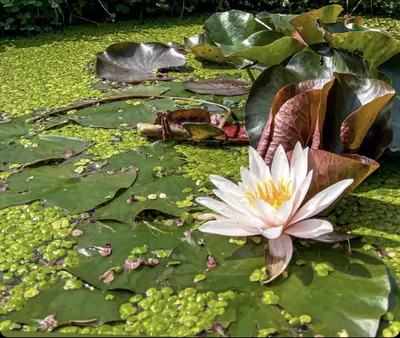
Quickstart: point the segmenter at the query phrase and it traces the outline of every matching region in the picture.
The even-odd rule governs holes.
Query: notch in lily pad
[[[155,42],[142,43],[126,42],[120,42],[110,46],[104,51],[96,54],[97,59],[96,66],[96,73],[98,78],[106,79],[117,82],[136,83],[140,83],[144,81],[168,81],[174,79],[163,74],[156,72],[152,70],[167,70],[173,67],[182,67],[186,65],[185,57],[175,49],[163,44]]]

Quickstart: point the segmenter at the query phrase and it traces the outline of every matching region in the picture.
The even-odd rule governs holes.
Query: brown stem
[[[138,98],[161,99],[170,98],[174,100],[190,101],[208,104],[216,106],[226,111],[226,114],[218,127],[222,129],[226,122],[232,115],[232,110],[228,107],[217,103],[206,101],[200,99],[196,99],[181,97],[172,97],[168,96],[144,94],[132,94],[130,95],[120,96],[100,99],[94,101],[86,102],[71,106],[63,108],[56,109],[48,113],[44,113],[40,114],[34,118],[34,122],[44,117],[53,115],[64,114],[71,110],[78,110],[86,108],[94,105],[126,100],[134,98]]]

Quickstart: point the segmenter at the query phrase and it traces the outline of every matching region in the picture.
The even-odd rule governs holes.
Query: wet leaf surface
[[[217,46],[203,34],[197,34],[192,37],[184,39],[186,47],[192,51],[197,57],[214,62],[221,63],[226,63],[230,60],[224,56],[221,51],[219,47]]]
[[[86,324],[91,325],[99,326],[104,323],[120,320],[119,308],[122,304],[127,302],[132,293],[120,291],[116,292],[111,291],[106,293],[95,289],[91,290],[83,286],[79,289],[67,290],[63,289],[65,281],[60,281],[48,290],[41,293],[35,297],[20,311],[12,313],[8,318],[14,321],[39,327],[41,322],[49,315],[54,314],[58,325],[66,324],[71,321],[82,321],[96,319],[93,323]],[[105,300],[107,294],[114,296],[113,300]]]
[[[387,311],[390,286],[386,267],[378,257],[376,253],[366,252],[353,243],[351,256],[345,255],[346,245],[342,245],[339,249],[333,250],[329,244],[314,245],[309,248],[301,248],[292,260],[303,259],[308,263],[300,266],[292,265],[288,279],[284,281],[280,278],[271,288],[280,298],[279,304],[292,315],[297,317],[303,314],[308,314],[312,319],[311,327],[316,334],[321,334],[325,336],[333,336],[344,328],[350,336],[375,336],[378,329],[381,315]],[[331,272],[325,277],[317,276],[311,265],[322,261],[330,263],[334,266],[335,271]],[[331,290],[337,290],[334,294]]]
[[[246,128],[249,136],[250,142],[253,147],[257,147],[259,141],[263,130],[268,120],[270,111],[277,93],[285,85],[298,83],[305,80],[331,78],[333,72],[346,73],[352,74],[366,78],[378,79],[387,82],[391,82],[388,78],[379,72],[366,61],[359,56],[334,50],[333,56],[321,56],[309,49],[307,49],[294,56],[286,67],[279,65],[274,66],[267,69],[261,73],[254,83],[250,91],[248,100],[246,104],[245,111]]]
[[[190,134],[191,139],[195,141],[200,141],[208,139],[211,139],[218,136],[224,136],[226,139],[225,134],[225,132],[221,129],[215,126],[207,124],[190,122],[186,122],[182,124],[184,125],[183,126]]]
[[[226,79],[219,78],[215,79],[201,80],[191,81],[187,81],[183,82],[183,87],[188,90],[195,93],[202,94],[211,94],[219,96],[237,96],[247,94],[249,91],[249,89],[245,87],[251,84],[243,80],[230,79]]]
[[[173,149],[174,142],[168,142],[158,141],[147,147],[137,147],[133,151],[111,157],[108,161],[109,165],[105,168],[109,170],[115,169],[118,170],[125,167],[132,166],[138,168],[135,184],[129,189],[117,195],[115,199],[95,212],[95,219],[110,219],[128,223],[132,222],[135,217],[143,210],[158,210],[171,215],[179,216],[184,210],[184,208],[179,208],[176,202],[185,200],[189,193],[182,192],[186,187],[190,187],[194,188],[196,182],[179,176],[174,176],[157,177],[158,172],[162,176],[176,169],[185,162],[179,157],[182,156]],[[148,199],[148,195],[156,194],[157,199]],[[160,193],[167,194],[166,198],[159,198]],[[144,197],[146,199],[142,201],[134,196]],[[126,202],[132,198],[135,200],[130,203]]]
[[[40,199],[45,199],[47,205],[63,208],[72,213],[78,213],[88,211],[105,202],[112,197],[122,188],[127,188],[136,180],[136,172],[132,170],[117,173],[110,175],[104,172],[82,176],[66,168],[60,168],[56,166],[44,166],[32,169],[25,169],[22,173],[13,174],[8,180],[8,189],[0,195],[0,208],[12,205],[16,205],[29,202]]]
[[[155,81],[161,78],[152,72],[155,70],[171,67],[178,67],[186,65],[185,57],[180,53],[174,49],[160,43],[152,42],[139,44],[131,42],[122,42],[111,45],[104,51],[96,54],[97,59],[96,70],[98,78],[107,79],[113,81],[120,82],[139,83],[145,81]]]
[[[41,135],[37,137],[24,138],[11,142],[0,142],[0,171],[5,171],[14,165],[20,165],[21,167],[28,164],[32,164],[45,161],[45,160],[66,159],[72,157],[66,152],[72,152],[72,154],[77,155],[90,147],[93,144],[84,140],[74,138],[50,135]]]
[[[315,44],[323,41],[322,34],[318,30],[315,22],[317,18],[321,21],[325,23],[329,23],[334,22],[339,15],[343,10],[342,6],[336,4],[323,7],[316,10],[307,12],[299,15],[289,21],[301,38],[303,40],[309,45]]]
[[[151,103],[146,102],[142,100],[131,101],[128,103],[125,101],[107,103],[99,106],[80,110],[72,115],[68,115],[68,118],[78,123],[83,126],[90,127],[113,128],[118,128],[123,125],[134,127],[137,123],[142,122],[149,123],[155,120],[156,111],[149,108]]]

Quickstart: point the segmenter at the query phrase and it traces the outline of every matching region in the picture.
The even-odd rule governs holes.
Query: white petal
[[[270,227],[261,230],[261,234],[265,237],[269,239],[275,239],[279,237],[282,233],[283,229],[283,226],[279,226],[277,227]]]
[[[269,239],[269,251],[267,259],[267,266],[270,278],[263,283],[265,284],[270,282],[276,278],[285,270],[289,263],[293,254],[293,246],[292,241],[289,235],[282,233],[281,236],[275,239]]]
[[[306,203],[301,207],[291,220],[292,224],[311,217],[319,213],[325,209],[335,201],[353,182],[353,179],[346,179],[336,183],[320,192],[314,196]]]
[[[216,196],[229,205],[235,209],[245,214],[249,214],[245,207],[246,204],[241,201],[242,197],[243,196],[238,197],[228,192],[215,189],[214,188],[213,192]]]
[[[298,185],[302,183],[306,177],[308,168],[308,148],[302,149],[300,142],[297,142],[294,151],[292,155],[290,166],[290,172],[294,177],[294,185],[292,189],[297,190]]]
[[[271,172],[272,178],[275,183],[279,181],[282,178],[287,178],[289,175],[289,163],[286,154],[282,145],[279,145],[276,151],[275,152],[271,168]]]
[[[213,221],[209,221],[204,224],[198,229],[203,232],[216,234],[228,236],[253,236],[261,233],[255,229],[243,227],[241,223],[231,220],[215,220]]]
[[[285,226],[287,223],[291,214],[293,209],[294,202],[293,200],[289,200],[289,201],[284,202],[281,206],[276,212],[275,217],[275,222],[278,226],[279,225]]]
[[[250,147],[249,148],[249,155],[250,171],[256,175],[259,180],[262,181],[266,180],[271,178],[271,176],[269,168],[266,164],[264,160],[254,148]]]
[[[292,210],[289,221],[289,224],[292,224],[292,218],[300,207],[305,197],[306,196],[311,184],[313,175],[313,170],[310,170],[310,171],[304,181],[299,185],[298,189],[294,193],[292,197],[292,199],[294,202]]]
[[[256,189],[256,185],[254,184],[258,181],[259,181],[256,175],[254,174],[248,169],[242,166],[240,168],[241,178],[246,188],[246,190],[250,190],[255,191]]]
[[[276,223],[275,222],[275,216],[276,210],[269,204],[265,201],[260,199],[256,199],[255,204],[254,203],[255,209],[258,213],[260,218],[264,221],[266,225],[271,227],[280,225]]]
[[[250,215],[241,213],[241,212],[235,209],[231,206],[227,204],[210,198],[204,197],[199,197],[195,201],[218,213],[225,217],[241,223],[248,224],[256,228],[264,225],[264,222],[260,219]]]
[[[308,219],[297,223],[285,229],[285,233],[300,238],[313,238],[329,233],[333,231],[333,227],[331,223],[327,221],[323,220],[315,219]]]
[[[243,195],[243,189],[237,185],[225,178],[217,175],[210,175],[210,179],[213,184],[219,189],[223,191],[227,191],[234,195],[241,196]]]

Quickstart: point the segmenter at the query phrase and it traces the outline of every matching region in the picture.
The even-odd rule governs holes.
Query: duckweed
[[[166,42],[171,39],[171,31],[158,27],[147,29],[132,28],[132,23],[126,23],[123,32],[109,24],[97,29],[93,38],[89,34],[83,39],[76,39],[74,34],[81,33],[80,28],[73,28],[64,32],[65,39],[54,39],[53,35],[38,36],[39,48],[26,39],[19,39],[4,48],[0,62],[0,77],[4,80],[0,86],[0,105],[3,117],[16,117],[39,109],[47,111],[89,98],[99,98],[107,95],[91,88],[92,83],[97,81],[92,70],[94,53],[121,39],[136,41],[151,41],[156,36],[159,41]],[[64,279],[66,289],[74,289],[83,287],[83,282],[60,269],[80,263],[78,255],[73,249],[75,242],[68,240],[67,235],[74,229],[77,215],[67,215],[62,209],[43,207],[39,201],[28,205],[12,207],[0,210],[0,289],[10,294],[1,300],[6,302],[6,307],[0,306],[0,315],[21,309],[29,299],[48,289],[60,279]],[[237,296],[233,291],[217,294],[213,292],[199,293],[193,288],[183,289],[177,295],[172,288],[166,286],[160,290],[150,289],[146,293],[133,295],[120,309],[121,319],[127,323],[113,325],[105,324],[98,328],[67,326],[60,328],[59,332],[88,334],[193,336],[202,331],[211,329],[215,318],[224,312],[230,301]],[[388,163],[366,181],[330,215],[329,220],[338,227],[344,227],[352,234],[361,235],[366,249],[383,251],[383,260],[400,278],[400,236],[395,233],[400,223],[397,216],[400,203],[400,194],[396,188],[400,182],[400,176],[395,165]],[[185,177],[195,180],[203,193],[211,193],[210,174],[221,175],[235,181],[240,180],[239,169],[241,165],[248,166],[248,147],[224,146],[213,149],[197,144],[186,143],[175,146],[186,158],[186,163],[179,168]],[[135,130],[114,130],[87,128],[71,123],[42,133],[77,137],[97,143],[86,151],[85,155],[95,155],[90,159],[81,159],[73,164],[77,173],[84,173],[105,164],[104,160],[115,154],[126,152],[137,146],[150,144],[149,140],[138,135]],[[230,66],[212,65],[213,69],[205,69],[190,53],[187,58],[189,64],[194,66],[194,76],[213,77]],[[173,27],[173,33],[178,41],[201,30],[202,20],[197,24]],[[294,327],[312,322],[309,315],[294,317],[286,311],[281,311],[284,318]],[[391,321],[389,328],[383,330],[383,336],[389,337],[399,335],[400,322],[393,321],[394,317],[387,313],[383,319]],[[8,319],[0,322],[0,330],[13,329],[27,331],[37,331],[36,327],[26,325],[22,327]],[[261,299],[264,304],[275,305],[279,304],[279,296],[267,292]],[[254,271],[249,280],[262,281],[268,278],[264,267]],[[323,261],[317,269],[323,275],[333,271],[334,267]],[[258,336],[267,336],[278,332],[274,328],[259,329]],[[194,195],[189,195],[187,199],[179,202],[182,207],[193,205]],[[132,253],[140,255],[149,251],[147,246],[132,249]],[[36,72],[30,72],[30,79],[26,82],[25,70],[34,68]],[[181,217],[187,224],[191,224],[193,215]],[[28,140],[20,139],[28,147],[36,147]],[[0,179],[7,178],[11,173],[0,173]],[[337,334],[342,337],[349,336],[344,330]],[[155,198],[166,198],[166,193],[161,193]],[[143,196],[137,196],[138,201],[148,200]],[[106,294],[105,299],[112,300],[112,295]],[[104,30],[99,40],[98,29]],[[253,242],[261,241],[260,237],[254,237]],[[236,244],[243,245],[243,240],[236,240]],[[159,251],[163,257],[167,250]]]

